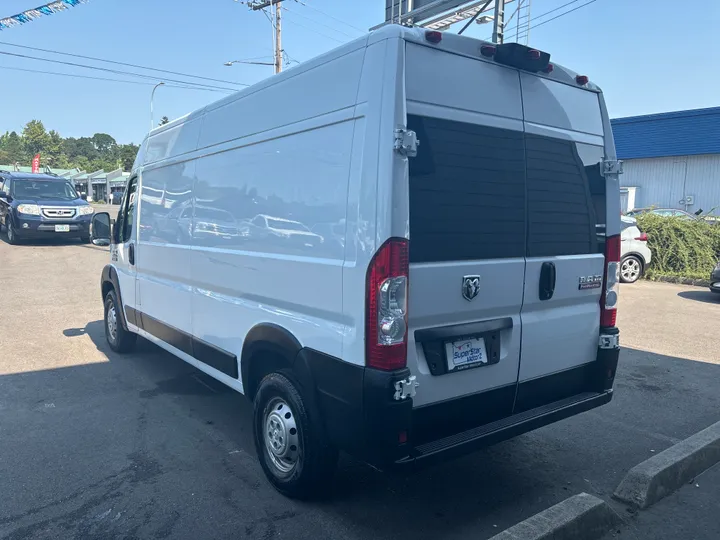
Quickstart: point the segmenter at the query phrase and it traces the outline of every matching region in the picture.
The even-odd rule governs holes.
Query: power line
[[[227,84],[231,84],[243,86],[250,86],[245,84],[241,83],[188,74],[167,70],[111,60],[71,53],[52,50],[0,41],[0,45],[4,45],[32,50],[36,51],[72,57],[101,62],[124,66],[170,74],[216,82]]]
[[[153,82],[131,81],[118,79],[95,77],[84,75],[37,70],[5,66],[0,66],[1,69],[49,75],[61,76],[94,80],[111,82],[132,84],[148,86],[154,86]],[[206,91],[214,92],[229,93],[230,91],[188,86],[174,85],[164,85],[167,87]]]
[[[331,36],[320,31],[314,28],[311,28],[298,22],[294,21],[293,20],[293,25],[303,28],[334,41],[338,43],[344,44],[346,42]]]
[[[0,51],[0,55],[10,56],[35,60],[71,66],[108,72],[121,75],[133,76],[157,81],[159,77],[129,72],[94,66],[85,65],[76,63],[38,57],[3,51]],[[216,86],[203,83],[196,83],[174,79],[170,79],[164,78],[165,81],[177,83],[190,86],[204,87],[223,90],[233,91],[237,91],[236,89]],[[244,83],[243,86],[250,86]]]
[[[300,0],[293,0],[297,3],[309,9],[317,12],[324,15],[353,29],[363,34],[367,33],[366,31],[355,26],[343,20],[333,16]]]
[[[572,9],[562,13],[552,18],[535,25],[530,26],[529,30],[530,29],[536,28],[559,18],[587,6],[597,1],[598,0],[591,0],[583,4]]]
[[[343,31],[329,25],[320,22],[312,18],[291,10],[286,7],[282,8],[287,12],[293,13],[294,15],[310,21],[325,28],[326,28],[344,35],[352,39],[356,39],[358,37],[349,34]]]

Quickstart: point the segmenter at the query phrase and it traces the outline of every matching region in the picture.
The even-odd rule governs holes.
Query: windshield
[[[13,187],[13,197],[20,199],[26,198],[47,199],[73,200],[78,198],[78,194],[70,183],[49,180],[45,181],[39,180],[21,180],[15,180]]]

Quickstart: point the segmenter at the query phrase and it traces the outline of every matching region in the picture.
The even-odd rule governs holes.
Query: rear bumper
[[[599,348],[596,361],[575,368],[522,383],[415,409],[411,399],[394,400],[395,384],[411,375],[408,369],[392,372],[384,372],[350,364],[305,348],[299,353],[295,368],[299,378],[307,388],[313,406],[322,420],[326,436],[339,448],[380,468],[387,468],[447,459],[505,440],[607,403],[612,399],[614,379],[619,356],[619,348]],[[494,403],[505,402],[508,392],[514,405],[501,412],[493,407]]]

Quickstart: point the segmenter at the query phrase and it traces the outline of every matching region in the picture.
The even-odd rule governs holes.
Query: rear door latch
[[[404,128],[397,128],[394,133],[394,150],[403,156],[408,157],[415,157],[417,154],[417,150],[420,143],[415,132]]]
[[[623,162],[618,160],[606,160],[602,162],[602,175],[605,176],[617,174],[623,174]]]

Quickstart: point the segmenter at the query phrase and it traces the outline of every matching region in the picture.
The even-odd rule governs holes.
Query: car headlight
[[[33,215],[40,215],[40,206],[33,204],[21,204],[17,207],[17,211],[22,214]]]
[[[78,207],[78,214],[81,215],[89,215],[94,213],[94,208],[91,206],[82,206]]]

